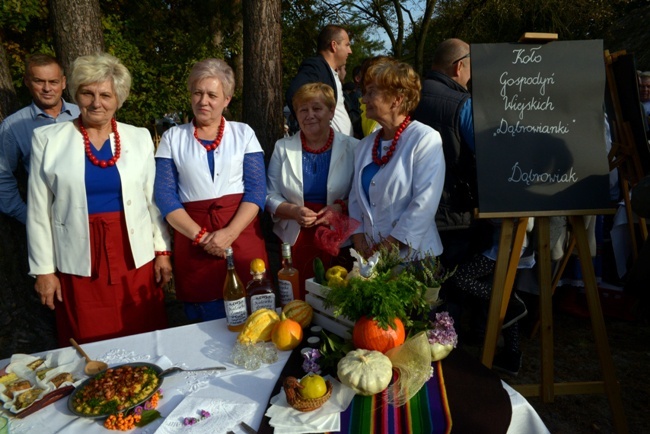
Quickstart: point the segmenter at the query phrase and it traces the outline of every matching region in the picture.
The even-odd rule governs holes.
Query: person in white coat
[[[30,273],[36,277],[35,288],[43,304],[55,310],[59,344],[66,347],[71,336],[82,343],[155,330],[167,326],[162,286],[171,279],[170,235],[153,199],[155,168],[153,143],[148,130],[117,122],[113,116],[129,95],[131,75],[117,58],[105,53],[77,58],[73,64],[69,83],[70,91],[81,112],[77,120],[38,128],[34,131],[28,193],[27,226]]]
[[[356,250],[368,258],[382,244],[397,244],[405,257],[410,252],[412,258],[417,258],[418,253],[440,255],[443,249],[435,222],[435,216],[444,183],[445,165],[440,134],[433,129],[416,121],[411,121],[409,115],[418,105],[421,87],[419,77],[409,65],[391,60],[385,60],[374,64],[366,70],[363,79],[363,100],[368,118],[376,120],[381,126],[380,130],[362,139],[355,152],[354,178],[350,194],[349,211],[351,217],[362,223],[351,237]]]
[[[301,131],[291,137],[277,141],[267,172],[267,188],[266,209],[272,216],[274,223],[274,233],[284,242],[292,245],[293,264],[300,272],[301,296],[304,300],[304,280],[313,276],[313,259],[318,255],[327,267],[332,258],[325,252],[317,248],[314,243],[314,236],[318,225],[327,225],[326,210],[347,213],[347,200],[353,178],[353,153],[358,140],[333,130],[330,124],[335,112],[336,102],[333,89],[324,83],[309,83],[300,87],[293,97],[293,105]]]

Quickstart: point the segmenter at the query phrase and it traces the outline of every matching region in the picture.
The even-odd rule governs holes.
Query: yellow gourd
[[[271,334],[276,323],[280,322],[280,317],[275,311],[263,308],[256,311],[248,318],[243,328],[238,337],[238,341],[241,343],[254,343],[271,340]]]
[[[302,328],[306,327],[311,323],[313,316],[313,308],[307,302],[300,300],[293,300],[284,306],[282,311],[286,318],[292,319],[300,324]]]

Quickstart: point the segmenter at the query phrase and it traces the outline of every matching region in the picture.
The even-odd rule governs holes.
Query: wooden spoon
[[[75,349],[83,356],[86,361],[86,365],[84,369],[85,375],[93,376],[107,369],[108,365],[104,362],[92,360],[83,350],[77,343],[73,338],[70,338],[70,342]]]

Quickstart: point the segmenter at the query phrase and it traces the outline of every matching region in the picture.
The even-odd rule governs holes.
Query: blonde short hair
[[[401,95],[404,97],[400,107],[400,114],[406,115],[412,113],[418,105],[420,99],[421,85],[419,76],[410,65],[402,62],[383,61],[370,66],[366,71],[363,78],[364,88],[371,84],[375,84],[376,88],[384,92],[389,96],[394,97]]]
[[[194,64],[190,72],[188,79],[188,90],[190,93],[194,91],[194,86],[200,81],[207,78],[215,78],[219,80],[223,89],[225,97],[232,97],[234,92],[235,82],[234,72],[230,66],[223,60],[214,58],[208,58]]]
[[[325,104],[330,110],[334,110],[336,106],[336,101],[332,87],[323,83],[318,82],[316,83],[308,83],[302,86],[297,90],[292,99],[293,110],[297,112],[298,106],[317,98],[322,98]]]
[[[98,83],[111,80],[118,103],[118,108],[120,108],[129,96],[132,79],[128,69],[115,57],[107,53],[99,53],[99,54],[80,56],[73,62],[68,84],[69,90],[72,98],[76,103],[76,95],[79,87],[94,83]]]

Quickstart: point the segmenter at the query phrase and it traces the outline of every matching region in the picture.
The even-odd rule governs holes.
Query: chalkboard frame
[[[542,43],[538,40],[534,43],[476,44],[471,45],[472,59],[473,103],[479,191],[479,207],[477,211],[478,218],[528,217],[605,214],[614,212],[609,199],[609,171],[604,136],[604,119],[605,71],[602,46],[602,41],[567,41]],[[504,194],[504,185],[489,178],[494,178],[494,162],[501,143],[507,143],[502,152],[509,156],[516,150],[517,140],[504,141],[502,137],[494,138],[494,119],[501,114],[507,119],[513,118],[503,109],[499,112],[497,104],[503,103],[495,91],[504,92],[499,87],[500,76],[508,62],[512,62],[515,50],[541,57],[550,64],[545,68],[555,68],[548,88],[576,72],[588,70],[591,78],[579,76],[578,83],[565,83],[554,96],[549,90],[548,97],[552,103],[571,114],[584,112],[582,102],[588,100],[591,108],[583,130],[576,136],[577,148],[565,149],[566,139],[552,134],[539,134],[532,140],[527,141],[527,146],[537,146],[537,153],[530,156],[539,156],[562,160],[568,152],[572,162],[577,161],[581,164],[595,156],[594,167],[581,167],[581,173],[587,175],[588,183],[582,179],[570,186],[575,192],[555,186],[556,193],[531,194],[523,188],[521,193],[507,184],[511,191]],[[571,99],[571,93],[575,88],[580,104]],[[535,71],[535,68],[510,68],[516,71]],[[599,190],[594,201],[589,196],[594,189]],[[564,108],[562,98],[567,98],[570,103]],[[540,117],[532,115],[538,124]],[[584,120],[575,116],[578,124]],[[486,105],[488,100],[493,106]],[[549,152],[550,148],[558,153]],[[501,166],[501,175],[505,173]]]

